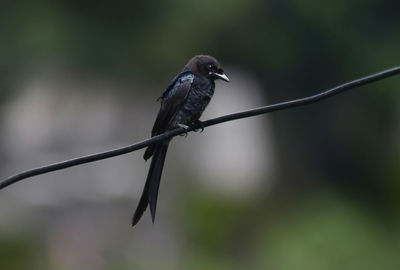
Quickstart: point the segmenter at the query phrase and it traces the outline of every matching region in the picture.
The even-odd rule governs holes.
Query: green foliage
[[[40,249],[31,238],[27,235],[0,235],[0,268],[3,269],[13,270],[22,269],[30,269],[35,268],[35,266],[43,267],[43,262],[38,262],[38,255],[40,255]]]
[[[388,230],[384,223],[376,219],[355,203],[339,196],[323,192],[322,191],[320,195],[314,196],[303,202],[287,216],[283,218],[268,231],[258,254],[260,263],[273,269],[375,269],[379,268],[388,269],[397,269],[398,265],[397,251],[400,244],[399,239],[400,232],[397,227],[394,231]]]

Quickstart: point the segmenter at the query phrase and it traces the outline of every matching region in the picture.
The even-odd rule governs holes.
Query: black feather
[[[150,185],[149,183],[148,197],[150,208],[153,224],[155,219],[155,218],[158,193],[160,182],[166,155],[168,147],[168,144],[160,144],[162,145],[158,146],[153,157],[152,162],[152,164],[154,159],[154,166],[149,174],[151,173],[150,177],[149,175],[149,179]]]
[[[161,107],[156,119],[152,129],[152,136],[155,136],[161,134],[167,130],[170,123],[181,106],[185,101],[191,87],[194,76],[190,71],[185,71],[178,74],[171,82],[161,97]],[[155,146],[151,144],[146,150],[143,157],[146,160],[150,158],[153,154]]]
[[[168,147],[168,144],[164,142],[154,145],[154,151],[151,163],[145,185],[139,203],[132,219],[132,226],[136,225],[149,205],[150,203],[150,209],[152,217],[152,221],[154,222],[155,218],[156,207],[161,176],[163,168]]]

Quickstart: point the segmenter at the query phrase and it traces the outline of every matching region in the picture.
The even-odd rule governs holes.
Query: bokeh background
[[[315,104],[211,127],[202,132],[175,138],[168,154],[160,191],[156,222],[152,225],[148,212],[135,228],[130,228],[130,220],[141,193],[149,164],[142,159],[142,151],[33,178],[0,191],[0,269],[116,269],[308,269],[400,269],[400,77],[393,77]],[[359,0],[353,1],[272,1],[250,0],[216,1],[33,1],[16,1],[2,1],[0,15],[0,172],[2,178],[29,168],[130,144],[148,137],[159,106],[155,101],[173,77],[194,54],[210,54],[219,59],[232,83],[217,82],[216,94],[202,119],[215,117],[223,114],[310,95],[338,84],[400,64],[400,1]]]

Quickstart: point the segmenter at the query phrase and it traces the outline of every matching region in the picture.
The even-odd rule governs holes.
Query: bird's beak
[[[214,73],[215,76],[227,82],[229,82],[229,78],[224,73],[220,74],[218,73]]]

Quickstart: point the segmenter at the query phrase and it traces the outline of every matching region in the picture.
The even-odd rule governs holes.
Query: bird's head
[[[221,79],[229,83],[229,79],[225,74],[222,67],[216,59],[210,56],[206,55],[197,55],[190,60],[185,67],[187,69],[191,70],[194,74],[199,74],[212,80]]]

